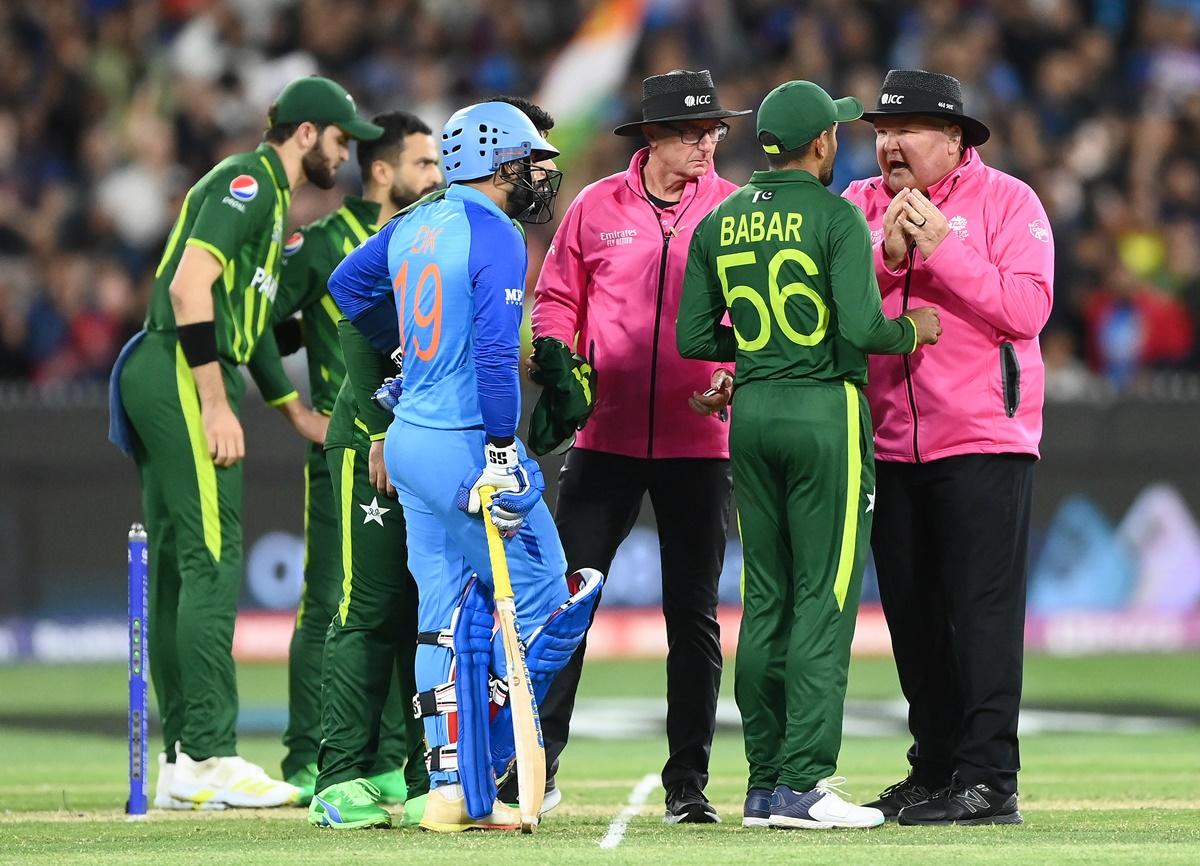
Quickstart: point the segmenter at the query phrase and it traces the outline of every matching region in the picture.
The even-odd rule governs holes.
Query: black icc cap
[[[633,136],[638,134],[643,124],[650,123],[725,118],[750,114],[750,110],[726,110],[721,107],[711,74],[707,69],[698,72],[678,70],[666,74],[651,76],[643,80],[642,119],[623,124],[613,129],[616,135]]]
[[[990,131],[986,125],[964,113],[961,83],[950,75],[922,70],[892,70],[887,73],[880,91],[878,106],[874,111],[863,113],[862,119],[871,122],[878,118],[893,115],[929,115],[946,118],[961,126],[963,130],[963,142],[966,146],[977,147],[989,139]]]

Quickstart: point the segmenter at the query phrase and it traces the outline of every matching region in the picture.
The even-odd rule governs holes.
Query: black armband
[[[498,447],[506,448],[512,446],[515,442],[515,436],[500,437],[500,436],[487,435],[486,440],[488,444]]]
[[[273,331],[278,349],[281,356],[288,356],[293,354],[303,347],[304,335],[301,320],[297,317],[293,316],[278,323],[274,326]]]
[[[210,320],[177,326],[177,338],[186,359],[190,367],[197,367],[218,360],[215,325],[214,321]]]

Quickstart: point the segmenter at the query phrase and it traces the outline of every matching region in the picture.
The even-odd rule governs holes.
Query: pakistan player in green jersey
[[[255,151],[233,155],[219,163],[188,192],[157,270],[143,338],[117,375],[121,402],[133,426],[149,540],[151,669],[167,747],[159,785],[158,805],[263,807],[294,802],[298,790],[236,756],[237,691],[231,649],[242,568],[241,528],[243,432],[237,415],[244,387],[238,366],[252,361],[266,331],[278,289],[287,213],[292,191],[307,180],[328,189],[337,166],[348,157],[347,138],[375,139],[382,131],[358,116],[351,97],[335,82],[315,76],[291,82],[272,106],[263,143]],[[286,393],[279,395],[298,428],[310,440],[323,437],[326,420],[303,409]]]
[[[940,323],[933,308],[912,309],[894,321],[883,317],[866,220],[855,206],[828,191],[836,152],[836,123],[859,118],[862,106],[852,96],[835,102],[813,83],[792,80],[769,93],[757,113],[759,139],[770,165],[710,213],[697,229],[691,245],[678,319],[678,346],[682,356],[736,362],[737,394],[729,442],[744,554],[743,615],[737,652],[735,694],[742,717],[750,774],[743,820],[744,825],[814,828],[876,826],[885,820],[881,812],[852,805],[840,798],[833,776],[840,748],[848,660],[868,546],[874,494],[873,435],[868,406],[859,389],[866,384],[866,353],[907,353],[938,338]],[[727,312],[733,327],[720,323]]]
[[[393,112],[371,118],[384,132],[378,139],[357,145],[364,196],[347,196],[339,209],[292,234],[285,245],[280,293],[275,309],[277,319],[299,311],[314,409],[326,415],[332,414],[346,373],[336,325],[341,315],[325,287],[330,274],[343,257],[376,231],[379,222],[437,187],[441,181],[439,154],[429,127],[411,113]],[[283,739],[288,751],[281,766],[286,779],[300,788],[304,805],[311,799],[316,778],[318,749],[321,739],[322,661],[327,631],[352,576],[343,572],[343,540],[357,541],[354,555],[376,571],[406,562],[402,523],[399,530],[399,559],[389,550],[370,551],[376,537],[398,535],[361,515],[343,532],[339,530],[340,487],[333,485],[324,447],[335,447],[334,441],[309,446],[305,468],[305,579],[289,655],[289,723]],[[386,706],[377,756],[355,754],[376,770],[370,781],[380,788],[385,802],[404,801],[406,785],[397,769],[406,765],[405,719],[411,716],[411,687],[403,695],[394,688]],[[367,487],[368,440],[350,441],[353,424],[336,436],[336,447],[360,448],[358,467],[363,487]],[[412,679],[411,657],[403,670]],[[326,689],[326,699],[336,695],[336,689]],[[399,507],[393,503],[395,519],[399,520]],[[354,411],[342,413],[353,422]],[[372,502],[370,495],[354,502]],[[370,717],[379,725],[379,712]],[[361,591],[354,601],[363,602]]]

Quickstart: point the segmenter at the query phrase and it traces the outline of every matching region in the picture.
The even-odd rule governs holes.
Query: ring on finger
[[[920,222],[918,223],[911,220],[909,221],[916,227],[921,227],[925,226],[927,222],[926,218],[922,217]]]

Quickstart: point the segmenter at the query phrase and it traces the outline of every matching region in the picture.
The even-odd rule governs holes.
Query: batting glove
[[[540,500],[545,487],[544,478],[537,462],[531,459],[520,460],[515,444],[507,446],[500,446],[489,443],[485,446],[485,464],[483,469],[469,473],[460,486],[456,496],[456,506],[467,513],[479,513],[481,505],[479,489],[489,486],[495,488],[489,515],[492,522],[505,538],[511,538],[518,532],[525,518]]]
[[[391,414],[398,403],[402,392],[402,378],[398,376],[385,378],[382,385],[371,395],[374,402],[387,413]]]

